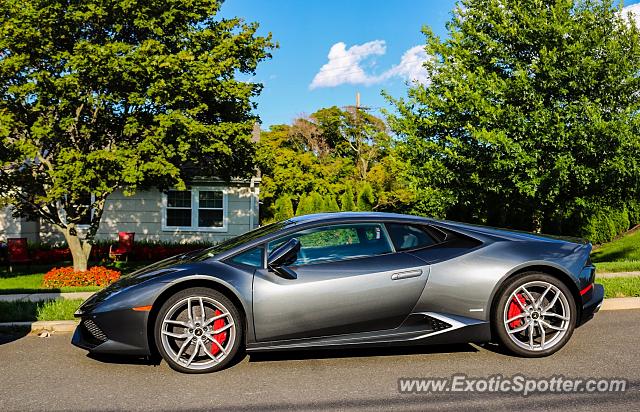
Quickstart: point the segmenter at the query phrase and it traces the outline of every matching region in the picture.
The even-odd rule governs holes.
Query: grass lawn
[[[58,299],[44,302],[29,302],[25,301],[9,302],[0,302],[0,322],[38,321],[67,320],[74,320],[73,315],[82,302],[82,300],[70,300]]]
[[[596,279],[596,283],[599,283],[603,285],[605,289],[605,298],[630,297],[640,297],[640,275],[635,277],[625,277]]]
[[[640,230],[634,230],[613,241],[600,246],[592,252],[592,259],[596,266],[598,272],[613,272],[640,271]]]
[[[4,278],[0,278],[0,294],[36,293],[43,292],[83,292],[100,290],[102,288],[95,286],[73,287],[67,287],[48,289],[42,288],[42,279],[45,274],[41,273],[39,274],[19,275],[14,277]]]
[[[633,272],[640,271],[640,261],[615,261],[611,262],[601,262],[595,263],[597,271],[597,273],[603,273],[626,272]]]

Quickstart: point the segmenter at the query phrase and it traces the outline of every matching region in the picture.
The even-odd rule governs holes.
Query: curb
[[[600,273],[596,272],[596,279],[601,278],[599,279],[605,278],[609,278],[630,277],[635,277],[640,276],[640,271],[628,271],[626,272],[606,272]]]
[[[600,310],[619,310],[640,309],[640,297],[627,297],[625,298],[611,298],[605,299]]]
[[[43,331],[65,333],[69,333],[73,332],[79,323],[78,321],[70,320],[64,321],[46,321],[24,322],[16,322],[0,323],[0,330],[7,329],[27,329],[32,333]]]
[[[62,299],[68,300],[79,299],[85,300],[97,292],[67,292],[63,293],[51,292],[45,293],[37,293],[15,294],[10,294],[0,295],[0,301],[8,302],[19,301],[25,301],[36,302],[49,300]]]

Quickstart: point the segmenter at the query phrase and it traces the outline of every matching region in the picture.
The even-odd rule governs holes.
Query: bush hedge
[[[134,248],[128,259],[130,261],[148,261],[159,260],[176,255],[207,247],[213,246],[215,243],[207,242],[198,242],[186,244],[181,244],[173,242],[157,242],[141,241],[135,243]],[[53,245],[42,243],[29,243],[30,254],[34,261],[39,264],[54,264],[60,262],[73,260],[70,251],[65,245]],[[93,246],[91,251],[90,260],[97,261],[107,260],[110,246],[116,246],[118,242],[98,242]]]
[[[632,227],[640,223],[640,209],[636,201],[628,206],[620,209],[606,208],[601,209],[588,214],[582,225],[579,229],[578,235],[587,239],[595,244],[599,244],[608,242],[628,230]]]

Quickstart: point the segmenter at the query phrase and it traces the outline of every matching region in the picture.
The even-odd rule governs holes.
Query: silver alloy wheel
[[[504,310],[503,318],[504,326],[510,339],[518,346],[528,351],[542,351],[553,347],[561,341],[569,329],[571,317],[570,306],[565,295],[559,288],[552,284],[544,281],[532,281],[520,286],[510,295]],[[516,315],[509,314],[511,305],[517,305]]]
[[[224,305],[214,299],[204,296],[192,296],[180,300],[168,310],[162,322],[161,331],[161,337],[163,348],[176,363],[186,368],[196,370],[206,369],[218,363],[225,359],[233,347],[236,337],[236,327],[230,312]],[[226,338],[220,343],[215,336],[226,332]],[[225,324],[215,329],[215,325],[221,322]],[[216,315],[217,311],[221,312]]]

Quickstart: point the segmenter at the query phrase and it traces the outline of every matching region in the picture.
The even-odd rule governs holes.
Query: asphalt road
[[[0,338],[0,410],[202,410],[225,411],[237,408],[260,411],[298,410],[358,410],[362,409],[407,410],[559,410],[640,410],[640,310],[602,312],[591,322],[576,331],[568,345],[554,356],[540,359],[521,359],[502,354],[494,349],[468,345],[388,350],[299,352],[276,355],[251,355],[230,369],[210,375],[185,375],[174,372],[164,363],[157,365],[121,358],[91,359],[85,352],[70,345],[70,335],[60,335],[44,338],[29,336]],[[630,385],[625,393],[534,394],[525,398],[517,394],[479,393],[399,394],[397,381],[399,377],[448,377],[461,372],[474,377],[523,374],[529,377],[545,377],[560,374],[570,377],[627,378]]]

